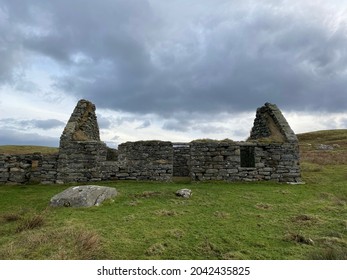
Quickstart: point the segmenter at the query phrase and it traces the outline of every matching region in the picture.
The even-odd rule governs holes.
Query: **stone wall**
[[[171,142],[151,141],[128,142],[120,145],[117,160],[106,161],[107,152],[106,145],[100,142],[78,142],[71,146],[71,151],[65,149],[65,153],[50,155],[33,154],[29,155],[0,155],[0,183],[26,183],[30,182],[53,183],[84,182],[107,180],[157,180],[170,181],[173,176],[190,176],[192,181],[222,180],[227,181],[248,181],[271,180],[283,182],[300,182],[300,170],[298,152],[298,146],[290,144],[222,141],[214,141],[194,141],[181,149],[174,148]],[[249,155],[254,158],[254,166],[242,166],[242,150],[249,151],[255,151]],[[183,162],[181,170],[178,162]],[[252,164],[252,161],[245,161]]]
[[[99,128],[95,111],[96,109],[94,104],[86,100],[82,99],[77,104],[66,126],[65,127],[60,139],[60,146],[61,148],[73,141],[100,141]]]
[[[298,139],[280,110],[275,104],[266,103],[265,105],[257,109],[256,116],[252,130],[251,129],[250,140],[258,140],[266,138],[274,142],[298,142]]]
[[[106,160],[107,150],[106,144],[100,141],[73,141],[69,143],[65,143],[63,148],[60,148],[58,159],[57,172],[57,183],[80,182],[99,181],[103,179],[102,170],[103,164]]]
[[[108,150],[105,143],[100,140],[99,129],[95,112],[95,105],[87,100],[82,99],[77,104],[60,138],[60,145],[57,169],[57,183],[78,182],[99,181],[103,179],[102,167],[107,158]]]
[[[249,140],[245,142],[235,142],[231,140],[215,141],[210,140],[194,141],[190,143],[173,143],[165,141],[147,141],[127,142],[119,145],[118,150],[108,148],[104,142],[100,141],[99,129],[95,112],[95,105],[86,100],[80,100],[73,112],[61,136],[59,153],[54,155],[33,154],[29,155],[0,155],[0,183],[25,183],[30,182],[53,183],[86,182],[106,180],[157,180],[170,181],[173,176],[185,177],[190,176],[193,181],[219,180],[232,181],[242,181],[273,180],[283,182],[300,182],[300,174],[298,140],[283,115],[276,105],[267,103],[262,107],[258,109]]]
[[[127,142],[118,146],[118,156],[119,172],[117,175],[118,179],[155,180],[160,180],[167,181],[171,180],[173,173],[173,150],[171,142],[159,141],[139,141],[135,142]]]
[[[190,176],[190,143],[173,143],[173,176],[180,177],[186,177]]]
[[[48,155],[43,155],[39,153],[34,154],[20,155],[12,155],[6,154],[0,155],[0,183],[21,183],[38,182],[46,184],[49,183],[56,183],[57,165],[57,160],[58,154]]]
[[[191,144],[191,179],[194,181],[219,180],[230,181],[248,181],[271,180],[283,182],[295,182],[300,181],[300,171],[298,153],[297,147],[290,144],[271,144],[247,142],[219,141],[193,141]],[[251,150],[250,156],[254,157],[253,164],[242,166],[242,157],[245,156],[241,151],[244,150]]]
[[[32,163],[34,171],[31,177],[31,181],[36,182],[40,182],[44,184],[51,184],[56,183],[57,177],[58,155],[59,154],[52,154],[50,155],[42,155],[42,159],[37,162],[34,160]],[[37,170],[35,170],[35,166],[38,164]]]

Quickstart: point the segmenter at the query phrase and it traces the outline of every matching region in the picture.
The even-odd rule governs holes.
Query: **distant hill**
[[[30,154],[34,153],[51,154],[59,152],[57,147],[36,146],[13,145],[2,145],[4,146],[0,146],[0,154]]]
[[[335,130],[326,130],[297,134],[300,144],[317,144],[315,145],[321,144],[330,145],[337,144],[343,146],[347,149],[347,129],[339,129]]]
[[[299,140],[301,156],[301,162],[308,162],[317,164],[322,165],[328,165],[347,164],[347,129],[340,129],[338,130],[327,130],[298,134],[297,136]]]

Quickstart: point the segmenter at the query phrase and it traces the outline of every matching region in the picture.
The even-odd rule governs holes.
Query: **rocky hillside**
[[[342,129],[340,130],[328,130],[305,133],[297,135],[300,143],[301,161],[314,163],[322,165],[333,164],[347,164],[347,129]]]

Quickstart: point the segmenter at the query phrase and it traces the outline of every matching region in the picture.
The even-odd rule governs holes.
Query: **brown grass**
[[[175,211],[171,210],[161,209],[162,210],[155,211],[155,214],[159,216],[176,216],[179,214]]]
[[[318,222],[319,220],[319,219],[313,216],[308,215],[304,214],[301,214],[291,218],[291,220],[292,222],[300,225],[304,225],[309,226]]]
[[[347,130],[327,130],[325,131],[319,131],[301,134],[297,135],[299,140],[300,146],[300,151],[301,161],[305,163],[307,162],[312,164],[321,165],[338,165],[347,164]],[[333,146],[338,143],[339,148],[334,148],[334,150],[318,150],[317,147],[321,144]]]
[[[347,247],[340,247],[330,246],[332,247],[328,247],[321,249],[317,249],[311,252],[310,253],[308,257],[309,259],[316,260],[347,260]]]
[[[14,242],[10,242],[5,246],[0,249],[0,259],[42,259],[65,260],[76,260],[100,259],[100,258],[109,259],[109,258],[98,233],[88,230],[80,226],[75,225],[73,226],[64,226],[52,229],[48,227],[42,227],[35,230],[29,230],[22,234],[18,234],[18,239]]]
[[[279,132],[278,126],[277,126],[272,118],[273,117],[267,116],[267,120],[268,124],[271,134],[270,139],[274,142],[280,142],[280,143],[284,142],[285,139],[281,132],[280,130]]]
[[[259,209],[267,210],[272,208],[272,205],[265,203],[257,203],[255,207]]]
[[[215,211],[213,215],[218,218],[221,219],[226,219],[230,217],[230,213],[229,213],[222,211]]]
[[[3,145],[1,146],[0,147],[0,154],[31,154],[35,153],[48,154],[53,154],[58,153],[58,148],[54,147],[36,146],[30,146],[24,145],[26,146],[20,145]]]
[[[300,153],[300,157],[303,162],[308,162],[319,165],[340,165],[347,164],[347,150],[333,151],[329,151],[309,150],[301,149]]]
[[[43,216],[39,214],[36,214],[23,220],[21,224],[17,227],[16,232],[18,233],[27,230],[31,230],[39,228],[43,226],[45,221],[44,220]]]
[[[140,198],[148,198],[160,196],[162,194],[161,192],[149,191],[145,191],[140,194],[136,194],[135,197]]]
[[[100,245],[100,239],[99,235],[93,232],[89,231],[80,231],[75,234],[75,241],[76,251],[78,252],[79,258],[84,259],[93,259],[93,258],[98,252]]]
[[[167,248],[167,244],[160,243],[156,243],[152,245],[146,250],[146,255],[151,256],[160,255],[164,253]]]
[[[17,221],[21,219],[21,216],[19,214],[15,213],[6,213],[2,215],[2,219],[6,222],[12,222]]]
[[[303,244],[309,245],[313,245],[314,243],[314,242],[311,238],[303,236],[303,235],[295,233],[290,233],[286,236],[285,240],[292,241]]]

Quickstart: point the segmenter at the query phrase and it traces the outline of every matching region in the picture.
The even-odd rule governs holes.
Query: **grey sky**
[[[239,114],[252,111],[266,102],[276,103],[284,111],[311,114],[319,112],[326,114],[345,113],[347,101],[347,1],[297,0],[193,0],[189,1],[179,0],[168,1],[156,0],[91,0],[57,1],[35,0],[28,1],[10,0],[0,0],[0,87],[10,87],[20,96],[31,94],[60,102],[67,98],[77,101],[80,97],[88,99],[96,104],[97,108],[136,116],[119,116],[118,120],[133,118],[139,120],[134,127],[143,130],[155,125],[155,117],[164,121],[160,126],[162,130],[188,132],[192,130],[208,131],[223,130],[218,124],[198,123],[203,114],[206,120],[216,120],[220,114]],[[108,128],[112,126],[109,119],[101,117],[101,127]],[[47,126],[55,117],[46,116]],[[38,73],[45,73],[45,79]]]

